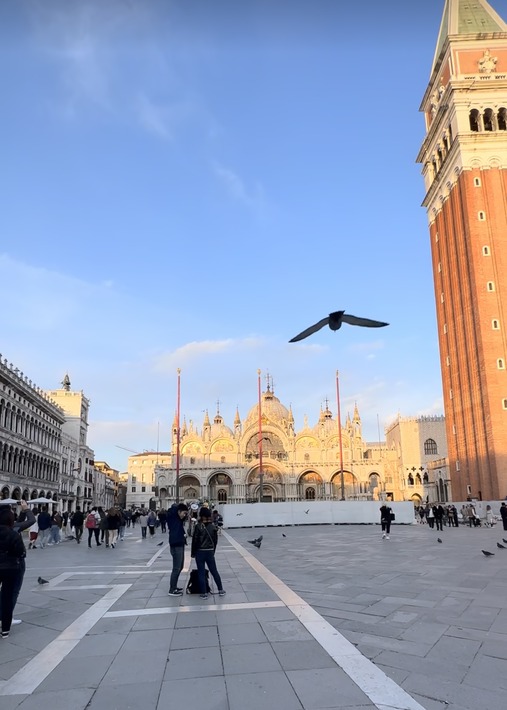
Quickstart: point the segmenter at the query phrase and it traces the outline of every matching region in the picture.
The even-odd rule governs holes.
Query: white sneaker
[[[387,535],[386,534],[386,539],[390,540],[389,539],[391,538]]]
[[[382,535],[382,539],[385,539],[386,538],[386,534],[385,531]]]
[[[13,625],[18,625],[22,623],[22,620],[20,619],[15,619],[13,618],[11,623],[11,627]]]

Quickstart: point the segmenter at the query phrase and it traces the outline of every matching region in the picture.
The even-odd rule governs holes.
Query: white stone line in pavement
[[[368,697],[379,710],[424,710],[424,708],[373,663],[359,652],[357,648],[351,643],[309,605],[263,565],[260,561],[223,530],[224,535],[247,562],[289,608],[321,646]]]
[[[31,694],[72,650],[86,634],[104,615],[113,604],[130,588],[131,584],[121,584],[113,588],[72,623],[55,639],[51,642],[21,669],[10,678],[0,689],[0,696],[23,694],[21,695]]]
[[[168,543],[167,543],[159,549],[146,564],[146,567],[151,567],[152,565],[165,550],[168,547]]]
[[[285,606],[284,601],[270,601],[266,602],[253,602],[222,604],[213,604],[189,606],[181,606],[137,609],[121,610],[104,613],[104,618],[112,618],[136,616],[143,616],[163,614],[176,614],[181,612],[210,611],[222,611],[269,608]]]

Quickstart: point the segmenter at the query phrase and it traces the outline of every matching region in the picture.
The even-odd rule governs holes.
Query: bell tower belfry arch
[[[496,500],[505,498],[507,491],[507,25],[486,0],[446,0],[429,82],[420,109],[425,115],[426,135],[417,159],[421,163],[426,190],[423,205],[427,211],[429,226],[451,481],[454,500],[465,500],[469,497]]]

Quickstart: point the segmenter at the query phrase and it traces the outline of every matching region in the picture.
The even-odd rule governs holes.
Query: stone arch
[[[324,498],[324,484],[322,476],[317,471],[310,469],[301,474],[298,480],[298,499],[312,500]],[[314,495],[310,499],[308,495]]]
[[[10,498],[10,490],[8,486],[3,486],[1,492],[1,498],[4,499]]]
[[[344,492],[345,499],[354,499],[358,496],[359,490],[359,486],[357,478],[352,472],[343,470]],[[340,471],[336,471],[331,478],[332,490],[332,494],[334,498],[341,498],[341,479],[342,475]]]

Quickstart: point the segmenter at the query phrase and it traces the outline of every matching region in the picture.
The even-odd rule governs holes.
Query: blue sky
[[[206,407],[214,415],[217,399],[227,424],[231,425],[237,404],[243,419],[257,398],[257,367],[273,376],[277,396],[293,409],[299,429],[306,413],[313,424],[326,397],[336,413],[335,370],[340,369],[342,418],[358,404],[367,440],[378,439],[377,415],[382,429],[397,415],[443,414],[434,302],[423,181],[415,159],[424,134],[423,116],[417,112],[428,80],[443,7],[442,0],[345,3],[331,1],[133,0],[3,0],[0,9],[1,158],[0,275],[2,286],[2,353],[43,389],[58,388],[64,374],[91,399],[89,441],[97,457],[123,470],[130,450],[169,448],[176,393],[176,368],[181,367],[181,412],[200,426]],[[390,322],[390,327],[376,331],[345,326],[337,334],[325,329],[298,346],[287,341],[309,324],[337,309]],[[507,18],[507,0],[492,3]]]

